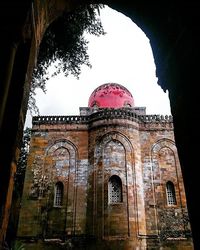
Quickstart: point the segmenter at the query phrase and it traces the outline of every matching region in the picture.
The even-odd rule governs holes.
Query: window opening
[[[112,176],[109,181],[108,189],[108,193],[109,203],[118,203],[122,202],[122,184],[121,179],[117,176]]]
[[[172,205],[176,205],[176,198],[174,184],[172,182],[168,181],[166,185],[167,199],[167,203],[169,206]]]
[[[54,202],[54,206],[62,206],[63,196],[63,184],[60,182],[59,182],[55,185],[55,189]]]

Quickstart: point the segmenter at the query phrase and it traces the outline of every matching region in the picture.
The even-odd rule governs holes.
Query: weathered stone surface
[[[79,243],[91,237],[97,241],[95,245],[87,243],[87,249],[112,249],[119,244],[119,249],[150,249],[153,245],[155,250],[161,246],[165,247],[169,245],[178,249],[182,246],[193,250],[187,212],[185,195],[180,165],[174,140],[172,119],[167,117],[147,116],[137,114],[129,109],[105,109],[94,113],[88,111],[89,115],[84,118],[78,116],[73,118],[69,117],[36,117],[33,121],[33,132],[31,143],[18,231],[18,238],[24,238],[72,240],[78,238]],[[110,179],[116,176],[121,180],[121,199],[117,202],[111,203]],[[59,182],[63,183],[63,197],[62,206],[55,206],[55,185]],[[175,191],[176,204],[172,205],[168,204],[166,186],[169,181],[173,183]],[[43,249],[50,249],[44,243]]]

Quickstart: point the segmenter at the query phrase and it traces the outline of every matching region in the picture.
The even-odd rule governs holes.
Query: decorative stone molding
[[[159,115],[139,115],[138,112],[134,111],[134,109],[126,108],[117,109],[109,108],[103,108],[101,109],[97,109],[96,112],[91,113],[87,115],[75,116],[39,116],[33,117],[32,121],[33,125],[56,124],[90,124],[90,123],[95,121],[109,119],[109,120],[116,119],[123,119],[132,121],[136,122],[141,125],[140,126],[141,128],[145,128],[147,129],[153,126],[154,127],[158,128],[160,126],[161,128],[164,127],[168,126],[169,128],[173,128],[173,119],[171,115],[165,115],[167,116]]]
[[[77,164],[77,150],[76,148],[70,141],[66,140],[59,140],[54,142],[54,144],[49,146],[46,150],[44,157],[40,156],[36,156],[35,160],[34,160],[32,169],[33,177],[33,181],[31,186],[31,190],[29,196],[32,199],[36,199],[45,195],[50,188],[51,185],[53,181],[51,172],[47,171],[46,166],[47,163],[44,161],[46,161],[48,156],[53,156],[54,152],[56,152],[56,150],[63,149],[67,150],[69,153],[69,158],[70,156],[69,162],[70,166],[73,166],[74,171],[76,174]],[[59,172],[57,169],[57,174],[59,175],[60,174],[64,175],[65,174],[64,170],[59,169]],[[56,168],[56,164],[55,166],[51,166]]]
[[[35,116],[37,117],[33,117],[32,124],[33,122],[33,125],[52,124],[61,124],[74,123],[78,124],[79,123],[87,123],[88,121],[88,117],[86,116]]]

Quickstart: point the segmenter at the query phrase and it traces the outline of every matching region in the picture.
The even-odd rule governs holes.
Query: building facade
[[[32,136],[24,186],[18,229],[18,238],[24,241],[30,249],[60,249],[64,246],[69,249],[193,249],[190,227],[187,211],[185,194],[180,165],[174,138],[172,116],[146,115],[146,107],[135,107],[132,95],[126,88],[119,84],[113,83],[106,83],[94,90],[89,99],[88,107],[81,107],[79,116],[39,116],[33,118]]]

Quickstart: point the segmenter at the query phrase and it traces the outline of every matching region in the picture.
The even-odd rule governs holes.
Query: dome
[[[106,83],[96,88],[92,93],[89,99],[88,106],[90,107],[109,108],[115,108],[130,107],[134,107],[134,100],[132,94],[123,86],[119,84],[115,83]]]

